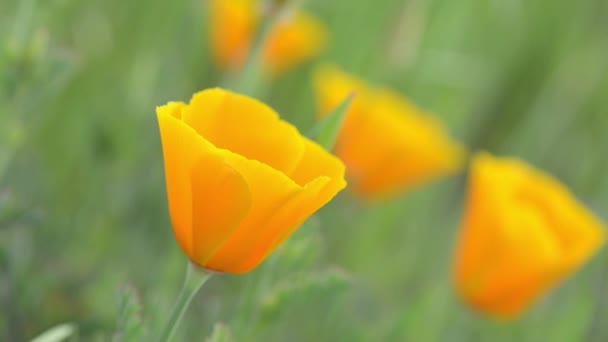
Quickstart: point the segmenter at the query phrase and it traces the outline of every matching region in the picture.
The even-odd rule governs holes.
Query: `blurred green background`
[[[0,341],[25,341],[60,323],[73,322],[79,331],[72,341],[149,341],[167,317],[182,281],[186,260],[175,242],[168,217],[162,159],[155,107],[171,100],[187,101],[193,92],[220,84],[223,77],[210,60],[204,0],[175,1],[63,0],[10,0],[0,2]],[[303,5],[327,23],[332,39],[322,59],[331,61],[368,80],[394,87],[442,119],[454,136],[474,150],[484,149],[500,155],[516,155],[555,175],[605,221],[608,217],[608,1],[604,0],[398,0],[308,0]],[[608,254],[604,251],[522,317],[512,322],[493,322],[468,310],[454,294],[450,280],[451,254],[463,207],[465,174],[435,182],[381,203],[360,203],[346,191],[308,221],[288,243],[250,275],[213,277],[196,298],[178,332],[178,340],[201,341],[212,335],[215,323],[222,322],[211,340],[220,341],[222,332],[239,341],[608,341]],[[312,126],[314,115],[310,74],[314,61],[274,80],[261,98],[305,132]]]

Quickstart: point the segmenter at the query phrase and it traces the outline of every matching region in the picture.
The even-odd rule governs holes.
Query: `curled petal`
[[[192,230],[193,251],[190,258],[201,266],[206,266],[207,261],[212,257],[239,226],[248,213],[252,203],[251,195],[245,178],[223,160],[218,153],[207,153],[197,160],[191,172],[192,192],[192,205],[193,209]]]
[[[324,151],[319,145],[305,138],[306,149],[303,157],[298,166],[290,176],[292,180],[305,187],[289,198],[276,210],[272,214],[260,228],[259,233],[255,240],[250,241],[250,255],[237,267],[242,272],[247,272],[259,264],[299,227],[303,221],[332,199],[336,194],[346,186],[344,179],[344,166],[338,159]]]
[[[288,173],[295,168],[304,151],[304,142],[295,127],[279,119],[279,115],[269,107],[254,99],[245,96],[234,94],[218,88],[200,92],[194,95],[189,106],[185,112],[184,121],[216,146],[241,155],[247,158],[262,162],[281,172]]]
[[[330,179],[326,177],[320,177],[309,183],[304,189],[299,192],[285,201],[285,203],[272,214],[260,229],[259,235],[249,246],[249,255],[237,266],[238,272],[248,272],[259,264],[289,237],[306,219],[329,201],[335,193],[328,195],[327,189]]]
[[[303,186],[313,181],[320,176],[326,176],[331,180],[329,185],[331,191],[337,192],[345,187],[346,183],[343,178],[345,170],[343,163],[336,157],[328,153],[320,146],[316,143],[308,139],[304,139],[305,149],[301,159],[295,169],[289,175],[295,182]]]
[[[191,235],[192,217],[190,171],[195,162],[200,156],[200,151],[193,142],[198,138],[195,132],[183,125],[179,119],[185,104],[181,103],[170,103],[157,109],[157,113],[161,135],[165,169],[165,175],[169,208],[173,229],[178,243],[187,255],[192,255],[192,242]]]
[[[256,241],[266,237],[263,233],[263,229],[269,220],[288,200],[302,191],[301,187],[284,174],[266,165],[254,160],[250,160],[228,151],[224,151],[224,160],[239,172],[244,178],[248,184],[252,200],[250,213],[241,223],[238,230],[230,237],[208,263],[209,268],[219,271],[229,271],[233,273],[243,261],[249,258]]]
[[[202,266],[238,225],[247,213],[251,203],[248,187],[244,178],[223,160],[220,151],[177,118],[179,110],[184,108],[182,104],[169,104],[158,109],[158,115],[165,159],[166,178],[170,212],[174,232],[179,244],[191,260]]]

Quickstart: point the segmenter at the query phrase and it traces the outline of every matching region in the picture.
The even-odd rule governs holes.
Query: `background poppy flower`
[[[260,25],[262,10],[261,1],[253,0],[209,0],[209,27],[211,50],[218,64],[223,67],[229,69],[239,68],[243,65],[250,51],[255,34]],[[313,16],[303,11],[294,11],[284,15],[276,22],[265,44],[262,59],[264,70],[272,74],[277,74],[318,55],[325,46],[326,38],[326,30],[322,23]]]
[[[567,276],[579,268],[603,245],[605,239],[603,224],[580,203],[576,200],[568,190],[554,178],[525,164],[521,160],[510,158],[496,158],[486,153],[480,153],[474,157],[471,169],[468,199],[460,238],[454,262],[456,287],[467,303],[479,310],[498,317],[511,317],[519,314],[533,302]]]
[[[433,178],[455,172],[461,168],[464,154],[464,148],[449,137],[441,122],[417,107],[395,92],[379,87],[369,85],[357,78],[346,73],[331,65],[322,65],[316,71],[314,77],[314,85],[320,117],[324,116],[339,104],[350,92],[356,94],[346,116],[344,124],[339,134],[335,148],[335,152],[345,163],[352,188],[358,193],[367,197],[377,197],[407,189]]]

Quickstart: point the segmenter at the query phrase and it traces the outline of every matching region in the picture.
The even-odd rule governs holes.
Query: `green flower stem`
[[[163,330],[163,331],[158,340],[160,342],[166,342],[171,340],[185,312],[195,295],[206,281],[211,277],[212,273],[204,270],[195,265],[191,262],[188,262],[184,283],[177,300],[174,306],[173,311]]]
[[[261,25],[256,35],[246,63],[239,80],[236,86],[236,90],[244,94],[252,96],[258,91],[264,80],[262,60],[264,52],[264,48],[273,28],[287,7],[288,1],[269,0],[265,2],[266,8],[264,16]]]

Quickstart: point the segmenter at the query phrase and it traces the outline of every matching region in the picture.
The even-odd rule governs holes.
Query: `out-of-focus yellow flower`
[[[455,172],[461,168],[465,152],[461,145],[451,140],[441,123],[395,92],[376,86],[371,86],[333,66],[323,65],[316,70],[314,77],[314,85],[320,117],[325,116],[341,103],[348,94],[355,92],[353,101],[348,111],[336,143],[335,152],[345,162],[351,186],[356,192],[367,197],[378,197],[409,188],[433,178]]]
[[[605,238],[603,224],[579,203],[565,187],[552,177],[527,165],[518,159],[504,158],[495,158],[486,153],[479,153],[472,161],[468,199],[463,225],[455,256],[454,269],[456,287],[465,301],[478,310],[499,318],[508,318],[518,315],[545,292],[582,265],[603,245]]]
[[[272,109],[254,99],[219,89],[210,89],[195,94],[189,104],[174,101],[157,108],[164,158],[168,200],[173,229],[179,245],[193,262],[204,268],[231,273],[243,273],[252,270],[296,230],[303,221],[333,198],[345,185],[343,164],[315,143],[301,136],[296,128],[280,119]]]
[[[240,67],[245,62],[261,19],[261,0],[209,0],[210,40],[212,52],[218,64],[225,68],[231,69]],[[279,73],[318,55],[326,44],[326,29],[316,18],[304,12],[298,11],[284,16],[276,23],[265,45],[263,54],[263,65],[266,71],[272,74]]]

